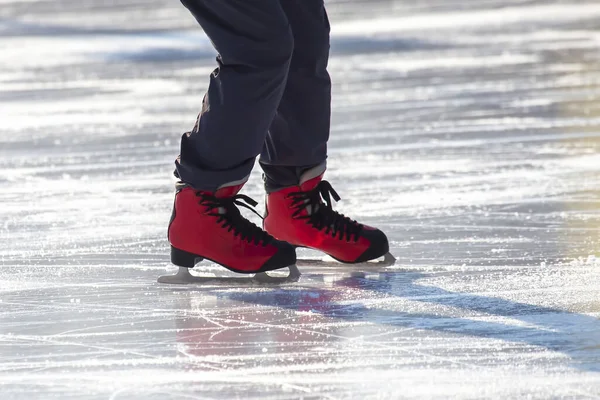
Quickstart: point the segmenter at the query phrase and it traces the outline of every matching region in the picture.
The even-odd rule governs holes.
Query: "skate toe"
[[[294,247],[288,243],[279,241],[277,241],[278,251],[271,258],[266,261],[258,272],[264,272],[288,267],[296,263],[296,252]]]
[[[376,259],[385,255],[389,252],[389,245],[387,237],[381,230],[375,229],[368,230],[364,230],[363,235],[370,243],[369,247],[353,262],[358,263],[365,262],[371,260]]]

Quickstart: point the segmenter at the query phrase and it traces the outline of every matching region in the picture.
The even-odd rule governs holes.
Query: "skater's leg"
[[[209,88],[203,102],[201,114],[193,130],[182,137],[180,157],[176,163],[177,173],[181,180],[197,189],[212,191],[229,182],[243,181],[249,175],[256,157],[261,151],[269,125],[273,119],[286,83],[288,68],[294,45],[292,35],[287,18],[278,0],[182,0],[183,4],[190,10],[211,40],[219,54],[217,61],[220,66],[211,74]]]
[[[173,211],[168,230],[172,263],[182,268],[192,268],[201,259],[208,259],[236,272],[253,274],[291,266],[296,262],[295,249],[290,244],[277,240],[243,217],[238,207],[252,208],[256,203],[250,198],[239,193],[263,145],[268,128],[273,118],[285,86],[290,59],[293,51],[293,39],[286,16],[277,0],[181,0],[194,15],[214,44],[219,54],[219,66],[211,76],[209,90],[204,100],[201,114],[193,131],[182,136],[180,159],[176,161],[177,173],[184,183],[178,184]],[[184,272],[178,278],[165,280],[169,282],[183,280],[190,275]]]
[[[266,138],[260,161],[265,173],[266,186],[268,191],[287,186],[298,184],[301,174],[308,169],[320,164],[324,167],[327,154],[327,142],[329,137],[331,106],[331,82],[327,69],[330,41],[330,27],[323,0],[280,0],[281,5],[287,16],[292,30],[295,45],[284,93]]]
[[[330,119],[331,84],[327,70],[329,50],[329,24],[322,0],[280,0],[291,24],[295,42],[295,46],[284,94],[266,140],[261,159],[266,178],[267,198],[267,213],[264,223],[265,230],[277,238],[297,246],[318,249],[343,262],[358,263],[384,256],[389,250],[388,239],[382,231],[359,223],[336,212],[332,206],[332,200],[340,198],[327,181],[322,180],[325,169],[326,146],[329,135]]]

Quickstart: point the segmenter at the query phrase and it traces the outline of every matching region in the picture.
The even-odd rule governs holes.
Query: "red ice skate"
[[[394,259],[389,253],[389,244],[386,236],[382,231],[359,223],[333,210],[331,197],[338,202],[340,198],[327,181],[322,180],[324,169],[314,169],[306,172],[300,181],[300,185],[276,191],[267,195],[267,214],[264,220],[264,229],[279,240],[284,240],[297,247],[305,247],[319,250],[324,252],[338,261],[346,263],[360,263],[386,256],[386,262]]]
[[[198,191],[190,187],[185,187],[176,193],[174,208],[167,235],[171,245],[171,262],[180,267],[180,272],[175,277],[161,277],[158,282],[169,283],[190,283],[193,279],[188,270],[204,259],[210,260],[234,272],[245,274],[258,274],[273,270],[284,268],[290,268],[290,275],[297,272],[295,265],[296,259],[294,247],[287,243],[277,240],[241,215],[238,205],[252,210],[257,203],[249,197],[238,194],[243,184],[223,186],[215,192]]]

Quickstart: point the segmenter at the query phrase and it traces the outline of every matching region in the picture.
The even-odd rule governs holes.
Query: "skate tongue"
[[[214,196],[218,198],[228,198],[237,195],[246,182],[247,178],[242,181],[233,182],[225,184],[220,187],[215,191]],[[226,212],[225,208],[219,206],[218,211],[221,214],[225,214]]]
[[[232,197],[238,194],[239,192],[246,182],[246,179],[242,182],[236,182],[225,184],[218,188],[214,195],[218,198],[223,198]]]
[[[300,186],[302,191],[309,191],[314,189],[321,181],[325,172],[326,167],[325,163],[323,163],[306,171],[301,175],[300,180]]]
[[[321,181],[323,177],[323,174],[319,176],[311,179],[304,182],[301,181],[301,182],[300,186],[302,191],[307,192],[305,191],[310,191],[316,188],[316,187]]]
[[[300,187],[303,192],[314,190],[321,181],[322,181],[324,173],[324,164],[322,167],[321,165],[307,171],[303,174],[300,179]],[[308,215],[310,215],[319,210],[319,204],[308,204],[305,208]],[[310,201],[308,199],[304,202],[308,203]]]

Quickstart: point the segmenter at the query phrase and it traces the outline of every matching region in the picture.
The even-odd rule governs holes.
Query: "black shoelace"
[[[233,231],[234,236],[240,236],[243,241],[252,242],[257,245],[261,244],[265,246],[274,238],[270,235],[254,224],[242,216],[237,206],[246,208],[250,210],[260,217],[260,214],[253,209],[258,203],[248,196],[238,194],[232,197],[224,198],[218,198],[210,194],[197,191],[196,196],[201,198],[199,204],[212,209],[207,215],[217,217],[217,223],[230,232]]]
[[[325,233],[342,240],[351,241],[349,240],[357,241],[364,226],[340,213],[334,211],[331,196],[336,202],[341,199],[329,182],[322,180],[312,191],[289,193],[289,198],[293,199],[292,206],[295,210],[292,217],[298,219],[306,219],[309,224],[319,230],[325,229]],[[308,207],[310,211],[307,215],[301,215],[302,211]]]

